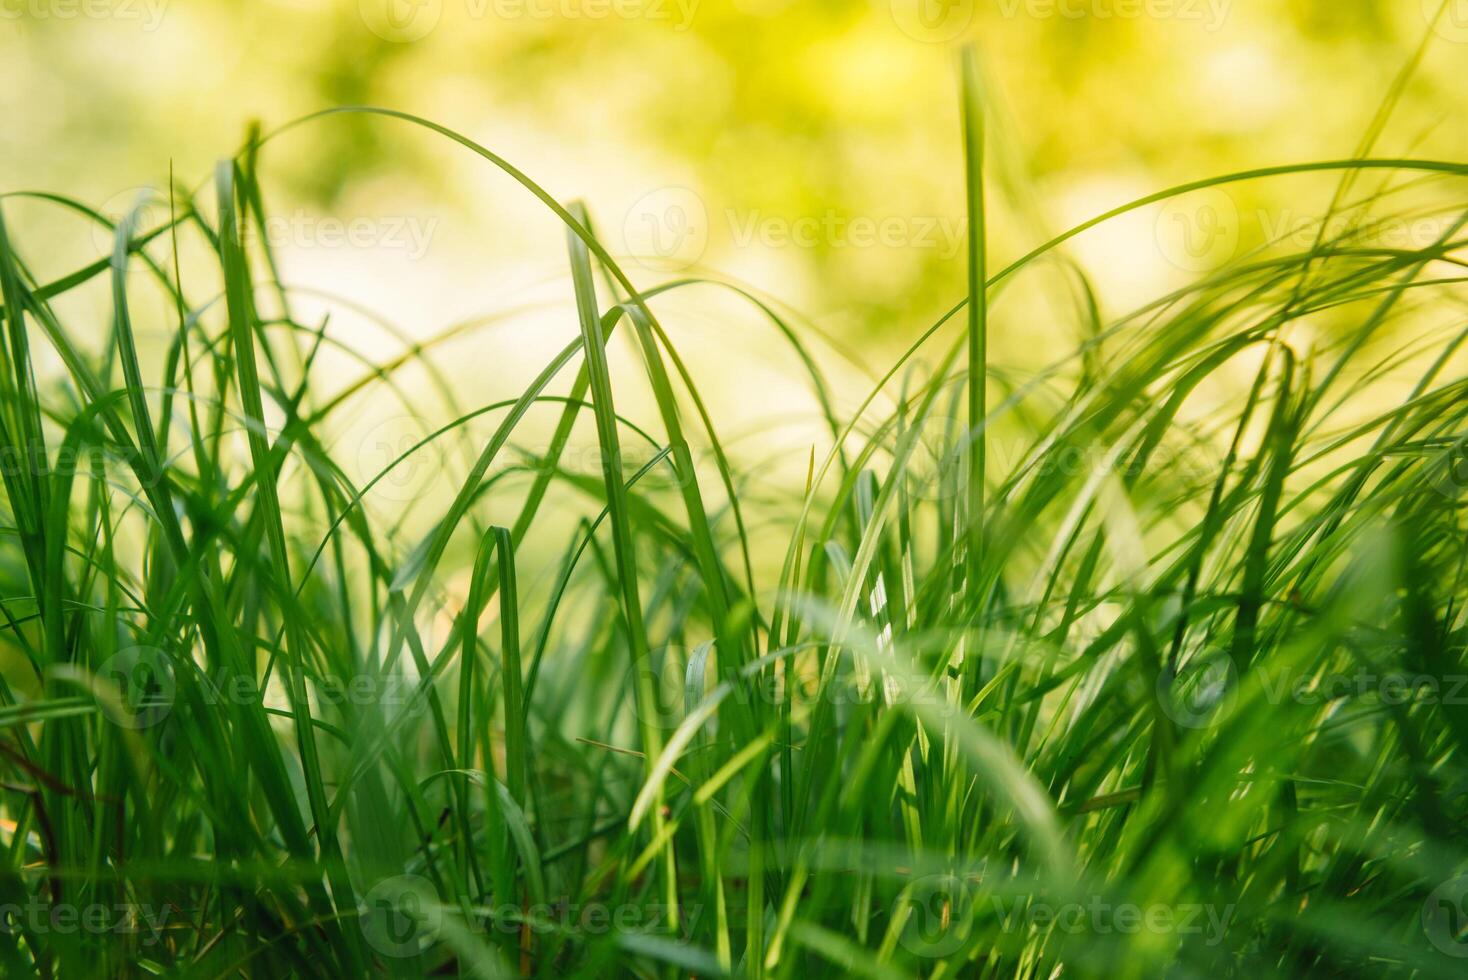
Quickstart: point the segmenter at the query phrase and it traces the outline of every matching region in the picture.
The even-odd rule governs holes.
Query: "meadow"
[[[831,349],[794,310],[735,283],[694,275],[653,283],[606,244],[587,204],[560,201],[498,150],[419,117],[387,109],[338,109],[248,137],[201,183],[169,176],[119,217],[55,192],[0,197],[3,668],[0,672],[0,970],[5,976],[970,977],[1461,976],[1468,949],[1468,666],[1466,655],[1468,416],[1464,259],[1468,163],[1378,154],[1395,87],[1353,155],[1206,177],[1113,208],[1001,265],[988,249],[987,106],[972,52],[961,63],[967,293],[935,322],[905,325],[910,341],[851,406],[829,386]],[[472,390],[441,373],[501,325],[480,317],[378,356],[326,319],[307,319],[275,259],[264,175],[276,142],[349,116],[385,140],[425,132],[517,182],[565,237],[563,280],[577,331],[526,383],[487,359]],[[1290,223],[1137,309],[1108,317],[1067,242],[1131,214],[1299,177],[1330,182],[1330,210],[1308,226]],[[684,356],[671,297],[728,294],[761,317],[771,355],[800,373],[822,438],[795,458],[761,459],[759,440],[726,440]],[[1037,370],[991,356],[1010,292],[1043,271],[1072,338]],[[6,215],[24,204],[88,222],[111,254],[58,277],[37,277]],[[366,401],[437,420],[429,430],[341,440],[338,420]],[[1202,251],[1210,211],[1183,210]],[[103,293],[105,317],[69,301],[90,289]],[[452,482],[437,461],[450,452],[470,462]]]

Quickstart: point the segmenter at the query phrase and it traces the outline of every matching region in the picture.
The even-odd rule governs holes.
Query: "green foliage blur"
[[[1433,40],[1377,148],[1381,154],[1456,159],[1468,154],[1468,133],[1445,123],[1468,90],[1468,15],[1455,0],[1433,28],[1436,0],[604,0],[0,0],[0,155],[3,189],[62,190],[98,204],[166,181],[169,168],[191,186],[258,120],[267,130],[310,112],[343,104],[376,104],[414,112],[474,136],[565,198],[583,197],[611,240],[637,221],[639,203],[667,188],[692,190],[704,211],[668,222],[667,235],[702,221],[693,268],[732,276],[785,299],[833,332],[879,343],[901,341],[962,294],[962,189],[953,50],[975,40],[987,64],[996,186],[995,254],[1010,259],[1052,234],[1139,194],[1230,170],[1351,155],[1397,72],[1427,36]],[[552,275],[561,257],[550,223],[531,233],[512,189],[447,148],[364,117],[344,117],[273,147],[266,172],[279,181],[276,208],[427,211],[443,218],[444,249],[456,262],[495,263],[507,256],[543,256],[528,277]],[[1116,314],[1192,269],[1177,270],[1139,228],[1137,236],[1077,242],[1080,261],[1124,259],[1128,271],[1098,276]],[[1245,244],[1327,205],[1330,180],[1253,187],[1239,200]],[[58,255],[72,257],[64,230],[47,233]]]

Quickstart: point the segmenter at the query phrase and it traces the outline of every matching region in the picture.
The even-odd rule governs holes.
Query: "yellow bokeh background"
[[[170,167],[180,182],[206,191],[213,162],[237,150],[254,120],[269,131],[305,114],[341,105],[387,106],[440,122],[504,156],[561,201],[585,200],[601,236],[639,282],[705,274],[750,285],[831,338],[826,364],[863,363],[840,409],[852,408],[876,372],[964,294],[964,207],[956,51],[974,42],[985,66],[993,263],[1002,266],[1062,230],[1124,202],[1185,181],[1256,167],[1353,156],[1404,65],[1421,56],[1371,154],[1455,160],[1468,158],[1468,133],[1458,116],[1468,92],[1468,3],[1428,0],[313,0],[0,0],[0,136],[4,189],[60,191],[119,215],[144,187],[165,187]],[[423,338],[466,316],[507,312],[516,322],[454,351],[444,367],[474,402],[517,390],[574,331],[562,229],[538,200],[464,148],[397,120],[340,114],[290,131],[264,147],[263,170],[285,280],[357,302]],[[1272,237],[1305,247],[1340,178],[1329,174],[1245,183],[1116,219],[1074,240],[1065,251],[1091,275],[1103,317],[1112,319]],[[690,362],[706,384],[738,377],[713,399],[757,442],[773,419],[814,413],[799,371],[733,299],[696,291],[665,300]],[[1024,276],[996,307],[991,358],[1000,365],[1049,363],[1075,346],[1074,292],[1066,280]],[[36,203],[9,199],[5,213],[39,278],[60,276],[111,247],[83,222]],[[402,344],[325,298],[302,298],[307,319],[325,314],[367,357],[390,357]],[[139,315],[139,335],[165,339],[173,328],[163,296],[155,319]],[[485,391],[471,388],[489,369],[498,380]]]

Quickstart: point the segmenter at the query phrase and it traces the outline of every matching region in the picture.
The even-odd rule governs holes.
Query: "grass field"
[[[671,294],[731,288],[699,279],[634,284],[578,204],[563,205],[487,147],[411,116],[363,109],[384,139],[424,126],[520,182],[561,225],[580,331],[529,384],[434,385],[436,358],[473,356],[477,324],[455,325],[386,359],[359,353],[350,334],[298,317],[269,249],[261,174],[273,137],[254,137],[197,189],[175,182],[118,221],[64,196],[8,195],[0,216],[25,202],[87,217],[114,242],[112,256],[53,280],[32,275],[25,242],[0,222],[0,450],[3,454],[0,957],[4,976],[1069,977],[1462,976],[1468,952],[1468,724],[1464,233],[1468,163],[1376,156],[1391,96],[1355,156],[1211,178],[1135,201],[1001,266],[986,250],[983,107],[973,61],[963,62],[969,293],[940,323],[905,325],[914,341],[852,408],[830,393],[825,352],[795,314],[750,293],[781,360],[801,370],[826,435],[793,465],[723,441],[662,304]],[[1064,244],[1091,226],[1194,195],[1303,176],[1331,182],[1332,208],[1311,240],[1266,243],[1119,318],[1104,316]],[[1062,271],[1078,330],[1040,371],[990,358],[1008,288],[1040,268]],[[337,420],[373,399],[436,421],[421,437],[379,439],[380,467],[364,482]],[[407,495],[425,460],[451,449],[473,462],[462,478]],[[108,283],[104,319],[75,313],[70,298]],[[325,358],[356,365],[347,381],[322,381]],[[640,372],[613,371],[608,349],[635,355]],[[617,411],[629,398],[655,407],[642,423]],[[1385,231],[1433,228],[1426,241]]]

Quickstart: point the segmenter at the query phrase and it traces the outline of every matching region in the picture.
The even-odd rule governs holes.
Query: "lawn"
[[[201,183],[167,179],[119,220],[65,195],[6,194],[0,218],[23,204],[87,219],[111,242],[111,255],[54,279],[33,274],[24,238],[0,219],[0,453],[4,480],[0,645],[0,970],[5,976],[974,977],[1462,976],[1468,952],[1468,664],[1465,651],[1468,395],[1463,284],[1468,163],[1376,154],[1395,89],[1355,155],[1206,178],[1125,204],[1001,264],[987,247],[986,104],[971,55],[962,62],[968,291],[939,322],[903,325],[912,342],[852,405],[832,392],[828,350],[797,313],[734,284],[696,275],[653,283],[605,244],[587,206],[560,202],[493,148],[404,112],[351,109],[385,141],[428,132],[517,181],[565,232],[564,286],[578,330],[527,382],[489,365],[472,391],[436,378],[443,359],[473,357],[482,323],[453,324],[384,358],[358,349],[354,334],[303,316],[273,257],[264,182],[274,140],[341,118],[328,113],[250,138]],[[1109,222],[1267,181],[1329,181],[1325,220],[1195,269],[1186,286],[1109,317],[1066,243]],[[678,293],[733,294],[763,319],[771,357],[799,372],[823,437],[792,462],[724,438],[664,305]],[[990,357],[1011,289],[1045,269],[1083,328],[1037,370]],[[435,421],[422,431],[343,441],[338,419],[371,401]],[[1205,258],[1212,211],[1182,209],[1186,230]],[[102,289],[105,317],[69,301]],[[462,474],[428,463],[452,452],[469,461]]]

